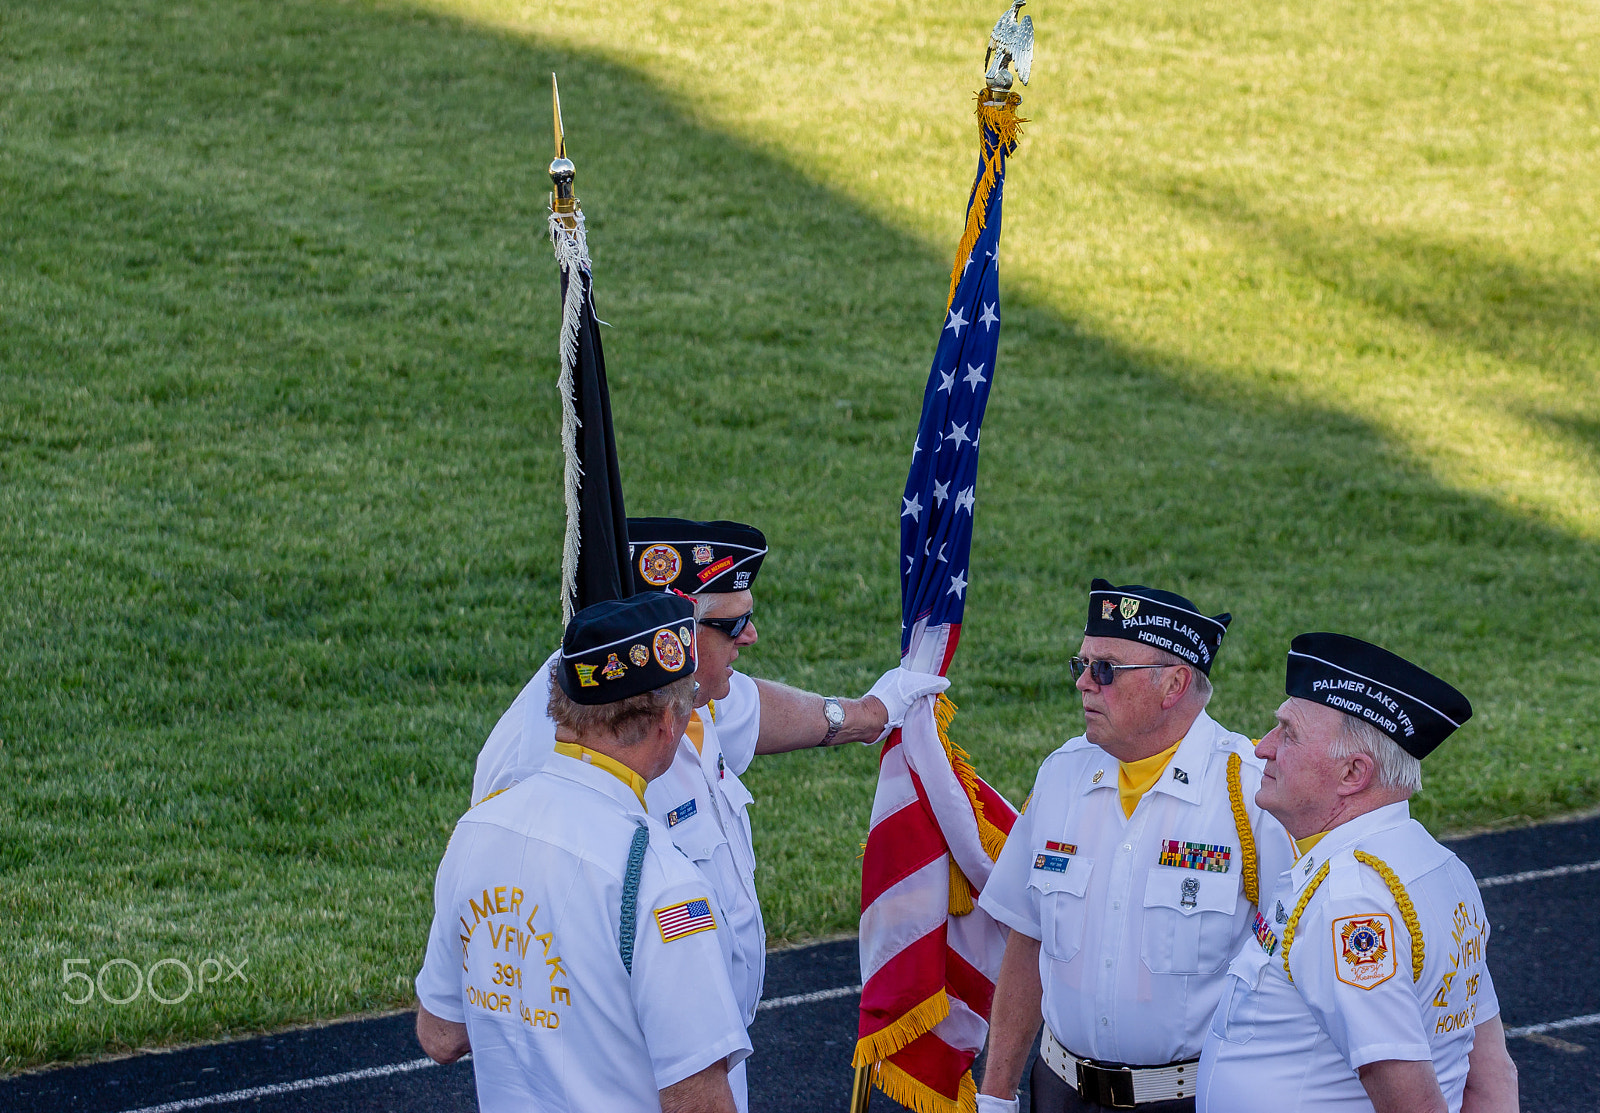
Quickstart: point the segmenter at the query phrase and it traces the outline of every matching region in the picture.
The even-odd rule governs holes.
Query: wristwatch
[[[845,714],[840,701],[835,697],[829,696],[823,698],[823,706],[824,714],[828,724],[828,731],[819,745],[826,746],[832,744],[833,739],[844,725],[845,721]]]

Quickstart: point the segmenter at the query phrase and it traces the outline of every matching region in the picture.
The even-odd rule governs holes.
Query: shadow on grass
[[[949,246],[916,241],[764,151],[688,119],[675,97],[628,68],[419,12],[311,2],[174,9],[151,2],[40,6],[14,15],[3,87],[0,234],[4,500],[0,815],[9,834],[0,897],[8,921],[51,926],[0,951],[16,978],[0,989],[0,1051],[7,1066],[406,1003],[425,933],[430,878],[487,729],[556,638],[560,508],[555,382],[556,273],[543,239],[549,72],[558,69],[597,271],[627,490],[633,512],[749,517],[772,538],[753,671],[817,689],[860,691],[890,658],[898,616],[894,512],[947,279]],[[1432,823],[1465,824],[1578,807],[1600,790],[1593,750],[1600,696],[1549,682],[1545,665],[1590,650],[1600,558],[1594,545],[1434,482],[1423,464],[1364,423],[1098,336],[1053,308],[1010,298],[986,445],[969,617],[956,674],[965,738],[992,780],[1020,800],[1042,755],[1076,731],[1077,705],[1063,672],[1092,575],[1163,584],[1239,616],[1218,670],[1218,717],[1259,732],[1280,696],[1283,646],[1300,629],[1331,626],[1383,640],[1469,687],[1480,714],[1417,805]],[[851,748],[756,767],[766,917],[776,939],[845,930],[855,923],[856,852],[872,792],[872,754]],[[180,1016],[149,1005],[71,1010],[59,1003],[62,958],[155,957],[239,941],[241,929],[268,995],[195,1002]],[[1513,275],[1471,296],[1410,309],[1404,283],[1378,280],[1372,292],[1481,344],[1517,344],[1524,318],[1558,341],[1593,329],[1585,293]]]
[[[1152,189],[1179,207],[1205,214],[1290,256],[1301,270],[1341,296],[1353,298],[1388,316],[1426,329],[1447,342],[1473,348],[1502,359],[1531,366],[1572,387],[1594,389],[1600,369],[1600,280],[1595,274],[1556,270],[1543,260],[1514,257],[1507,249],[1480,238],[1437,239],[1414,233],[1384,233],[1352,220],[1311,223],[1273,210],[1229,186],[1190,179],[1153,182]]]

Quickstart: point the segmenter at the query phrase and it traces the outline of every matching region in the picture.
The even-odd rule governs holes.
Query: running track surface
[[[440,1068],[425,1061],[413,1035],[414,1015],[406,1013],[221,1044],[30,1073],[0,1081],[0,1109],[17,1113],[183,1113],[189,1109],[211,1113],[310,1113],[470,1113],[477,1110],[470,1062]],[[1472,837],[1451,844],[1478,877],[1493,927],[1490,960],[1514,1059],[1519,1066],[1523,1109],[1562,1113],[1592,1113],[1600,1103],[1600,817]],[[756,1052],[749,1065],[753,1113],[796,1113],[848,1109],[859,975],[854,939],[772,953],[762,1009],[751,1032]],[[870,1109],[884,1113],[901,1108],[875,1092]]]

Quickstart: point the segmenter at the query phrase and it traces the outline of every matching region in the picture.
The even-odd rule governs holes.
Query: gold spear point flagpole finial
[[[555,147],[555,156],[549,166],[549,174],[554,187],[551,197],[551,210],[567,216],[569,224],[573,222],[571,215],[577,211],[577,202],[573,192],[573,182],[575,178],[575,166],[566,155],[564,132],[556,74],[552,73],[552,99]]]

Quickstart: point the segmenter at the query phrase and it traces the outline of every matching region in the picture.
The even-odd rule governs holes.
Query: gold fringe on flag
[[[1006,833],[990,821],[978,793],[979,779],[969,755],[964,749],[949,740],[948,729],[959,708],[942,692],[937,698],[935,709],[937,732],[953,770],[964,789],[973,808],[982,847],[992,862],[997,859],[1006,842]]]
[[[942,987],[931,996],[904,1014],[891,1024],[870,1035],[858,1039],[852,1063],[854,1067],[880,1062],[899,1051],[916,1039],[925,1034],[949,1016],[950,1004],[946,990]]]
[[[889,1062],[879,1064],[876,1081],[879,1089],[893,1100],[917,1113],[973,1113],[976,1109],[976,1085],[970,1069],[963,1075],[956,1100],[952,1101]]]
[[[969,914],[975,907],[971,885],[953,857],[949,859],[950,870],[949,914],[959,916]]]
[[[1021,125],[1029,121],[1016,115],[1015,110],[1021,99],[1020,94],[1011,91],[1002,95],[993,90],[986,89],[976,94],[978,116],[983,145],[983,166],[967,215],[965,228],[956,253],[947,301],[947,312],[952,304],[966,261],[971,254],[986,223],[987,206],[998,172],[1001,153],[1010,151],[1021,137]],[[998,138],[993,148],[988,145],[988,134],[992,130]]]

